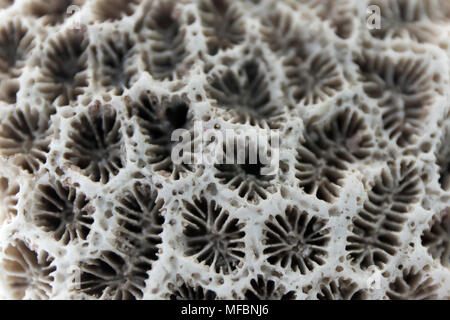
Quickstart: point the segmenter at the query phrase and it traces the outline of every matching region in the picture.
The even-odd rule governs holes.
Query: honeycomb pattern
[[[446,0],[281,0],[0,0],[0,299],[58,299],[289,300],[450,299],[450,144],[450,7]],[[381,28],[370,28],[368,6],[380,7]],[[279,145],[265,134],[262,139],[248,132],[279,132]],[[265,160],[278,154],[275,169]],[[256,148],[264,150],[254,158],[248,153]],[[207,162],[213,157],[223,162]]]

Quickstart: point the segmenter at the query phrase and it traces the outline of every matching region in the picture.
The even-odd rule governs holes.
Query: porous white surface
[[[450,297],[450,256],[449,109],[450,9],[447,0],[259,0],[126,1],[122,0],[52,1],[0,0],[0,251],[0,298],[48,299],[146,299],[193,298],[242,299],[248,298],[345,299],[442,299]],[[197,136],[193,124],[201,120],[204,130],[244,132],[253,126],[281,130],[280,165],[276,175],[264,177],[242,166],[172,165],[170,133],[181,126]],[[382,15],[380,30],[371,30],[366,26],[368,5],[379,5]]]

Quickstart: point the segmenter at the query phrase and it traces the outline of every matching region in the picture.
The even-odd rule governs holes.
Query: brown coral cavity
[[[32,215],[33,222],[39,227],[53,235],[56,241],[60,241],[65,245],[72,241],[79,240],[86,240],[90,232],[91,226],[94,221],[92,215],[95,208],[89,203],[89,199],[82,193],[73,187],[62,184],[60,181],[50,181],[46,183],[39,184],[35,192],[34,199],[35,203],[33,208]]]
[[[6,282],[10,289],[13,297],[16,299],[21,299],[23,298],[45,300],[51,296],[52,292],[54,278],[53,274],[57,268],[53,263],[53,258],[46,252],[38,252],[31,250],[27,244],[22,240],[18,240],[10,244],[4,250],[4,257],[1,262],[6,278]]]
[[[343,185],[343,180],[346,172],[351,164],[367,159],[371,155],[371,151],[374,146],[374,142],[372,137],[367,131],[367,127],[358,112],[345,109],[337,112],[325,126],[319,126],[312,122],[306,129],[304,141],[297,151],[296,163],[295,166],[296,176],[299,180],[299,186],[308,194],[314,195],[319,199],[331,203],[339,196],[339,192]]]
[[[243,260],[245,256],[243,239],[245,235],[244,226],[237,218],[230,217],[230,214],[214,201],[209,201],[204,198],[196,199],[193,202],[183,201],[184,211],[182,215],[187,223],[183,232],[186,239],[186,249],[185,254],[188,256],[194,256],[198,262],[203,263],[213,269],[218,273],[229,274],[233,272]]]
[[[327,221],[314,216],[311,217],[307,212],[301,211],[296,207],[287,207],[283,215],[272,216],[265,224],[266,228],[265,233],[265,240],[264,244],[265,248],[263,252],[267,257],[267,261],[271,264],[280,266],[302,274],[305,274],[326,263],[327,251],[327,246],[330,239],[329,235],[330,230],[327,226]]]
[[[108,21],[113,21],[122,19],[123,17],[130,16],[134,13],[136,8],[139,4],[141,0],[98,0],[95,4],[93,11],[99,21],[103,22]]]
[[[19,199],[20,185],[16,183],[13,179],[5,177],[0,177],[0,224],[4,222],[5,220],[9,220],[16,216],[17,216],[17,206]]]
[[[446,208],[441,214],[434,217],[429,228],[425,230],[421,237],[422,245],[428,248],[428,251],[434,259],[437,259],[443,266],[448,267],[450,266],[450,209]]]
[[[85,0],[37,0],[33,1],[29,1],[26,6],[26,11],[34,17],[42,19],[44,24],[48,24],[52,25],[56,24],[61,23],[75,11],[79,10],[79,9],[85,2]]]
[[[116,95],[122,95],[125,89],[130,89],[132,79],[137,73],[137,68],[136,63],[137,55],[135,46],[135,42],[131,39],[130,35],[126,33],[124,34],[116,32],[110,35],[109,35],[95,48],[94,53],[96,57],[96,68],[94,74],[95,80],[100,87]]]
[[[19,20],[10,20],[0,26],[0,81],[6,79],[15,78],[21,75],[22,70],[31,52],[35,46],[34,36],[27,26]]]
[[[64,106],[75,102],[80,95],[84,93],[89,84],[89,74],[87,68],[88,59],[87,54],[87,47],[89,43],[88,36],[81,31],[69,29],[49,39],[45,51],[41,57],[41,73],[37,80],[38,82],[37,87],[38,91],[46,100],[59,106]]]
[[[134,300],[142,298],[146,280],[148,276],[145,270],[129,262],[122,256],[111,251],[102,251],[98,258],[81,262],[76,279],[76,286],[79,288],[78,291],[98,299],[115,300]]]
[[[128,106],[128,114],[130,118],[135,117],[140,129],[148,144],[145,149],[145,161],[154,168],[155,171],[170,175],[177,180],[181,178],[182,174],[193,171],[192,164],[193,159],[188,155],[179,154],[181,159],[186,155],[188,161],[183,160],[179,163],[175,162],[172,156],[174,149],[178,142],[173,140],[173,133],[179,129],[191,130],[190,122],[191,117],[189,113],[189,104],[179,96],[165,97],[160,98],[150,93],[142,93],[137,101],[129,101]],[[189,132],[189,136],[192,140],[179,152],[183,154],[183,150],[193,151],[190,142],[194,143],[196,138],[193,132]],[[187,136],[182,138],[187,140]]]
[[[148,19],[144,18],[143,22],[138,25],[138,29],[142,28],[145,30],[137,30],[141,32],[141,37],[150,39],[148,49],[148,53],[143,56],[146,69],[156,80],[174,80],[179,78],[182,73],[186,72],[187,66],[185,61],[188,54],[186,50],[185,37],[185,31],[182,27],[179,20],[175,18],[178,16],[176,2],[172,1],[161,1],[154,4],[148,15]]]
[[[418,170],[413,161],[402,161],[391,165],[390,169],[385,169],[377,179],[373,188],[369,191],[368,198],[354,220],[352,230],[352,234],[347,237],[347,244],[346,249],[349,253],[348,256],[352,263],[366,269],[371,266],[375,265],[381,268],[397,253],[398,248],[401,244],[401,239],[398,234],[403,228],[406,221],[410,206],[418,201],[421,194],[421,181]]]
[[[277,128],[283,120],[282,107],[272,100],[269,88],[269,81],[259,59],[248,61],[242,65],[238,73],[228,70],[220,74],[213,74],[209,81],[210,83],[207,88],[209,94],[216,102],[218,107],[228,111],[232,116],[233,123],[249,124],[255,126]]]
[[[236,2],[225,0],[203,0],[200,2],[199,9],[201,18],[204,28],[204,35],[208,38],[207,45],[209,54],[213,55],[217,54],[219,50],[225,50],[231,48],[235,45],[241,43],[245,37],[245,26],[242,14],[239,7]]]
[[[437,298],[436,291],[442,286],[424,273],[425,272],[414,267],[403,270],[402,275],[398,277],[389,285],[389,289],[386,296],[393,300],[432,300]]]
[[[67,161],[80,169],[82,173],[93,181],[105,184],[116,175],[126,164],[123,152],[123,140],[121,130],[121,123],[116,111],[110,105],[101,105],[100,102],[92,105],[82,114],[71,122],[71,128],[66,146],[67,150],[63,156]]]
[[[0,154],[4,157],[8,159],[13,163],[29,173],[35,173],[42,165],[46,163],[50,145],[52,129],[50,126],[50,121],[48,117],[37,110],[26,105],[24,108],[18,108],[10,113],[0,128]]]

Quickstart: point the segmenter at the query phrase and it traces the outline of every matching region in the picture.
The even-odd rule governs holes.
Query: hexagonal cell
[[[137,101],[129,101],[128,106],[128,114],[130,118],[135,117],[141,131],[145,137],[148,144],[145,148],[145,161],[150,164],[155,171],[170,175],[173,179],[177,180],[181,178],[182,173],[193,171],[191,162],[182,160],[181,163],[173,163],[172,154],[175,146],[184,146],[184,138],[178,145],[178,141],[172,141],[172,135],[178,129],[190,129],[190,122],[189,107],[188,103],[178,96],[166,97],[160,98],[148,93],[142,93]],[[192,132],[189,132],[191,141],[187,142],[186,148],[192,151],[191,146],[197,137]],[[183,154],[183,149],[179,151]]]
[[[335,57],[321,50],[309,55],[305,61],[300,61],[298,57],[294,55],[284,61],[285,71],[287,79],[287,93],[295,102],[301,105],[308,106],[315,105],[325,101],[334,96],[344,88],[344,76]]]
[[[89,177],[92,181],[104,184],[108,183],[110,179],[117,175],[121,169],[125,166],[126,162],[124,158],[122,133],[120,129],[121,123],[115,110],[110,105],[103,105],[97,101],[84,112],[75,118],[71,123],[71,128],[66,145],[67,150],[63,155],[64,159],[80,169],[83,175]]]
[[[377,6],[380,10],[381,16],[380,20],[381,24],[381,28],[374,28],[371,32],[372,36],[379,39],[387,40],[399,38],[421,42],[427,42],[437,37],[440,31],[430,22],[430,10],[429,6],[432,1],[388,0],[370,0],[367,6]]]
[[[87,69],[87,49],[89,41],[87,34],[76,30],[67,29],[66,31],[60,32],[48,40],[41,58],[40,68],[41,72],[37,79],[37,90],[44,98],[58,106],[64,106],[75,102],[79,96],[83,94],[89,85],[89,75]]]
[[[369,192],[368,198],[354,220],[351,232],[352,234],[347,237],[347,246],[348,256],[354,265],[359,265],[362,269],[366,269],[371,266],[375,265],[382,269],[389,259],[397,253],[397,249],[401,244],[401,239],[398,234],[402,230],[408,214],[410,205],[418,202],[422,192],[421,181],[418,169],[413,161],[402,160],[395,163],[391,163],[389,168],[382,171],[381,176],[375,180],[375,184]]]
[[[439,89],[435,88],[440,84],[435,82],[434,76],[430,71],[429,65],[424,59],[408,55],[392,58],[385,54],[366,51],[361,57],[355,59],[360,68],[364,91],[371,98],[376,99],[381,110],[383,125],[391,140],[395,141],[400,147],[413,143],[416,136],[420,135],[424,128],[424,122],[428,113],[427,108],[433,103]]]
[[[440,288],[441,284],[437,283],[435,280],[428,276],[421,270],[419,270],[415,267],[411,267],[403,270],[402,276],[397,277],[389,286],[387,293],[388,297],[393,300],[433,300],[437,298],[436,290]]]
[[[126,189],[116,198],[117,204],[113,207],[117,218],[117,227],[114,231],[116,238],[116,246],[119,251],[125,254],[136,263],[142,264],[146,269],[150,270],[153,261],[158,260],[158,253],[162,242],[161,235],[163,228],[164,219],[162,215],[162,209],[164,202],[162,199],[157,199],[158,195],[155,188],[143,182],[137,181],[131,187]]]
[[[34,173],[46,162],[52,133],[52,129],[50,126],[50,122],[47,116],[38,110],[26,106],[23,108],[18,108],[12,111],[3,122],[0,128],[0,154],[24,170],[30,173]]]
[[[283,111],[281,106],[271,99],[271,92],[269,88],[269,80],[261,64],[266,63],[260,58],[253,60],[249,60],[242,64],[238,73],[228,70],[223,73],[219,73],[213,74],[209,80],[209,84],[206,88],[211,98],[215,100],[218,107],[227,111],[232,117],[232,122],[237,123],[255,125],[274,128],[278,127],[283,120]]]
[[[214,176],[223,185],[232,190],[236,190],[239,196],[250,203],[257,204],[262,200],[267,200],[271,193],[275,193],[275,180],[276,176],[271,170],[269,155],[272,151],[269,145],[260,144],[249,137],[235,137],[224,142],[223,149],[223,157],[219,163],[214,165],[216,170]]]
[[[120,255],[111,251],[102,251],[97,258],[91,259],[81,262],[79,270],[75,280],[76,284],[76,291],[87,295],[97,299],[112,300],[132,300],[141,299],[143,295],[143,290],[145,287],[145,282],[148,277],[147,270],[138,265],[134,265],[132,262]]]
[[[250,281],[250,288],[246,289],[244,295],[247,300],[292,300],[296,298],[296,292],[292,290],[288,292],[286,292],[285,288],[281,286],[277,286],[274,280],[266,280],[263,275],[259,275]]]
[[[94,220],[92,215],[96,208],[91,204],[86,196],[75,188],[64,184],[59,181],[54,181],[54,178],[47,182],[38,184],[34,196],[34,203],[31,212],[33,223],[52,235],[55,240],[60,241],[65,245],[72,241],[81,240],[86,240]]]
[[[271,49],[281,57],[295,56],[304,59],[307,57],[311,49],[308,44],[313,41],[313,35],[308,35],[308,32],[302,32],[302,31],[297,24],[297,17],[290,11],[283,10],[277,7],[272,10],[269,10],[261,19],[261,32],[263,40],[268,44]]]
[[[298,147],[295,166],[296,178],[300,179],[299,186],[308,194],[314,195],[319,199],[332,204],[339,195],[340,190],[343,186],[343,180],[350,164],[366,159],[370,156],[375,145],[372,137],[367,131],[367,127],[358,112],[347,108],[334,113],[336,114],[324,125],[319,125],[315,122],[310,123],[305,130],[302,146]]]
[[[11,296],[15,299],[47,299],[51,297],[54,278],[53,274],[57,267],[52,264],[53,260],[46,251],[39,252],[39,253],[30,249],[28,245],[23,240],[17,240],[9,244],[4,250],[3,258],[1,262],[6,282],[10,290]]]
[[[149,46],[149,54],[145,53],[143,56],[145,68],[152,76],[155,80],[173,80],[179,78],[186,69],[185,59],[188,54],[185,45],[185,30],[181,27],[181,23],[178,18],[177,5],[176,1],[162,1],[154,2],[151,9],[148,14],[143,17],[144,21],[137,25],[138,31],[140,31],[145,39],[150,39]],[[139,28],[147,30],[148,34],[142,32]]]
[[[219,50],[225,50],[234,46],[242,42],[245,38],[245,25],[243,16],[237,3],[229,0],[201,0],[199,4],[199,10],[201,19],[204,29],[204,34],[207,38],[208,53],[211,55],[216,55]]]
[[[422,245],[428,248],[428,251],[434,259],[438,260],[442,265],[446,267],[450,267],[450,208],[446,208],[441,214],[435,216],[432,220],[429,228],[425,230],[421,237]]]
[[[300,0],[299,2],[311,9],[323,20],[330,23],[330,25],[334,30],[337,36],[343,39],[349,39],[356,31],[354,16],[357,15],[357,11],[352,0]]]
[[[233,272],[244,258],[244,239],[245,233],[243,230],[244,224],[240,223],[238,219],[230,217],[229,213],[213,200],[209,201],[204,198],[194,198],[192,203],[183,199],[184,210],[182,216],[186,222],[183,232],[185,237],[186,245],[185,255],[190,256],[194,256],[198,262],[209,266],[218,273],[229,274]]]
[[[135,44],[128,33],[115,32],[108,35],[98,43],[94,50],[93,50],[96,62],[96,68],[94,72],[94,80],[107,91],[112,93],[115,95],[122,95],[125,89],[129,89],[131,86],[131,81],[133,76],[138,73],[138,66],[136,65],[137,55]]]
[[[270,264],[280,266],[302,274],[312,271],[315,267],[320,266],[325,264],[327,255],[327,248],[330,238],[329,234],[330,230],[327,226],[327,221],[315,216],[311,216],[305,211],[300,211],[300,208],[288,206],[283,215],[271,216],[265,224],[266,228],[264,232],[264,254]]]
[[[0,26],[0,80],[17,77],[21,75],[21,72],[28,58],[30,53],[35,46],[34,40],[34,36],[24,24],[24,23],[17,19],[14,19],[3,22]]]

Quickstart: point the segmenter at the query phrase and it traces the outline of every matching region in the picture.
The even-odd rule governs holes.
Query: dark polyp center
[[[174,129],[178,129],[183,127],[185,124],[187,120],[188,106],[184,103],[180,103],[168,108],[166,111],[166,115],[167,119],[173,127]]]
[[[244,170],[247,175],[252,175],[256,177],[260,177],[261,173],[260,174],[261,168],[264,166],[260,163],[254,164],[249,164],[245,163],[247,164],[242,164],[240,165],[242,169],[243,170]]]

